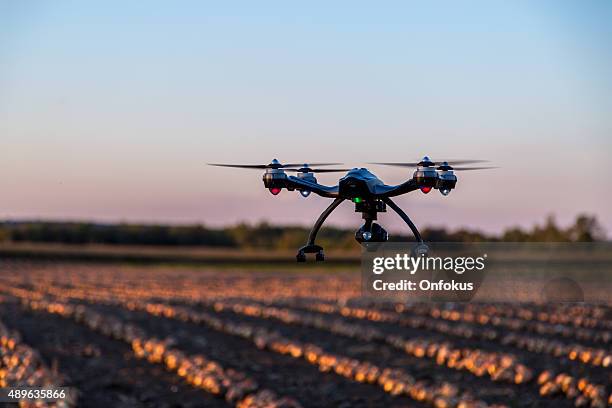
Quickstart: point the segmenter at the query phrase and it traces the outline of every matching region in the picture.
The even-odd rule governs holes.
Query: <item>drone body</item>
[[[454,170],[476,170],[490,168],[486,167],[453,168],[445,161],[439,164],[434,163],[427,156],[417,163],[373,163],[378,164],[406,167],[417,167],[412,177],[405,182],[397,185],[387,185],[366,168],[340,169],[325,169],[311,168],[307,165],[291,164],[281,164],[276,158],[269,165],[236,165],[212,164],[216,166],[258,169],[266,169],[263,178],[264,185],[275,196],[285,189],[291,191],[298,190],[304,198],[312,193],[334,200],[327,209],[323,211],[310,232],[307,244],[298,250],[296,258],[299,262],[305,262],[307,253],[315,253],[317,262],[324,260],[323,248],[315,244],[315,238],[324,221],[339,204],[348,199],[355,204],[355,211],[361,213],[364,223],[356,233],[355,238],[359,243],[384,242],[388,241],[388,234],[381,226],[374,222],[377,218],[377,213],[386,211],[387,206],[391,207],[407,224],[418,242],[423,242],[417,228],[407,215],[390,198],[418,190],[427,194],[433,189],[439,190],[442,195],[447,196],[456,185],[457,179]],[[318,184],[314,173],[347,172],[334,187]],[[464,164],[481,162],[481,160],[462,160],[453,163]],[[286,171],[297,172],[297,176],[287,175]],[[318,163],[319,167],[336,163]]]

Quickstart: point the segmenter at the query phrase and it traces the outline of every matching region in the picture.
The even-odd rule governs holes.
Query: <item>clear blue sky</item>
[[[321,2],[244,2],[2,1],[0,13],[0,218],[42,218],[190,222],[221,225],[239,220],[308,223],[327,205],[326,199],[283,193],[275,199],[261,186],[261,173],[206,167],[205,162],[267,162],[275,157],[285,161],[340,161],[354,166],[367,161],[412,161],[426,154],[432,157],[487,158],[503,168],[486,172],[464,174],[451,196],[413,194],[399,200],[419,225],[473,226],[492,232],[513,224],[531,225],[553,212],[565,224],[579,212],[595,213],[612,232],[610,164],[612,141],[612,1]],[[330,219],[331,223],[358,225],[360,221],[349,205]],[[391,184],[411,175],[402,169],[374,168],[375,172]],[[320,181],[333,183],[333,177],[325,174]]]

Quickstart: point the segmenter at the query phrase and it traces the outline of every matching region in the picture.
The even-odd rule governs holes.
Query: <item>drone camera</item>
[[[370,228],[367,228],[365,224],[355,233],[355,237],[356,241],[360,243],[381,242],[386,242],[388,239],[388,234],[386,230],[377,223],[372,223]]]

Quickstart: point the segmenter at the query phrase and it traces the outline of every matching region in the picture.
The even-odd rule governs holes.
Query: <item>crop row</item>
[[[124,322],[116,317],[106,315],[90,309],[82,305],[73,305],[67,303],[27,299],[35,296],[22,297],[22,304],[30,310],[54,314],[70,319],[104,335],[130,344],[135,355],[152,363],[161,364],[181,377],[189,384],[206,392],[223,397],[238,408],[280,407],[285,408],[299,408],[300,404],[292,398],[286,397],[280,398],[272,391],[260,388],[256,382],[243,373],[232,369],[225,369],[219,363],[200,354],[196,355],[189,355],[173,347],[171,341],[158,339],[147,335],[143,329],[133,324]]]
[[[605,330],[597,330],[573,327],[559,323],[541,323],[533,316],[553,315],[559,313],[547,312],[534,312],[530,315],[527,308],[507,305],[500,306],[486,305],[449,306],[445,304],[428,304],[396,305],[394,310],[382,310],[374,307],[342,306],[336,303],[321,300],[305,301],[298,298],[292,298],[283,302],[293,307],[303,307],[321,313],[339,313],[345,316],[375,321],[396,322],[402,325],[414,328],[423,328],[445,334],[466,338],[480,337],[484,340],[497,340],[504,344],[524,349],[533,352],[549,354],[558,357],[565,356],[570,359],[585,364],[607,367],[612,365],[612,356],[606,349],[578,344],[569,344],[558,341],[556,337],[573,338],[583,341],[608,344],[612,337],[612,332]],[[48,282],[37,282],[34,287],[57,296],[73,296],[96,301],[98,297],[104,298],[150,300],[155,298],[192,303],[197,300],[186,300],[179,289],[164,287],[162,296],[154,291],[146,291],[146,286],[134,288],[121,285],[94,288],[89,285],[75,281],[70,288],[58,287]],[[607,309],[602,306],[559,306],[559,310],[567,310],[569,315],[601,316]],[[515,332],[535,333],[537,335],[520,334]],[[508,317],[504,315],[521,316],[521,318]],[[211,299],[199,297],[203,302]],[[480,330],[475,326],[483,326]]]
[[[417,381],[413,376],[401,369],[382,368],[370,362],[362,361],[326,351],[315,344],[302,342],[282,336],[277,332],[268,330],[264,328],[244,323],[234,323],[205,312],[193,310],[185,307],[151,303],[131,302],[127,307],[144,311],[155,316],[178,319],[204,325],[231,335],[236,335],[250,340],[258,347],[296,358],[302,358],[311,364],[317,365],[322,372],[332,372],[358,382],[376,384],[393,395],[405,395],[419,402],[424,402],[439,408],[448,407],[470,408],[488,406],[483,402],[474,400],[468,393],[460,393],[458,386],[447,382],[427,384],[423,381]]]
[[[460,321],[482,325],[490,325],[540,334],[608,344],[612,341],[612,313],[608,305],[577,305],[557,304],[553,305],[471,304],[399,304],[374,302],[367,299],[355,298],[354,287],[354,277],[325,275],[314,278],[293,277],[289,283],[288,278],[240,276],[234,277],[206,276],[206,279],[190,279],[174,275],[172,288],[149,275],[138,278],[139,285],[132,285],[115,274],[110,280],[107,275],[98,273],[96,268],[87,273],[87,279],[83,279],[84,271],[68,268],[67,272],[44,268],[32,276],[4,276],[14,283],[24,283],[49,287],[63,282],[65,286],[54,288],[59,292],[68,291],[87,292],[97,289],[102,289],[122,298],[146,300],[154,299],[190,302],[201,300],[209,300],[213,297],[245,297],[262,301],[281,298],[300,299],[301,295],[317,293],[316,302],[339,309],[338,301],[352,305],[354,310],[360,308],[396,311],[453,321]],[[165,271],[155,273],[165,277]],[[87,271],[89,267],[81,267]]]
[[[47,367],[42,360],[38,352],[26,344],[22,342],[19,332],[9,330],[0,320],[0,388],[9,387],[15,388],[28,387],[35,387],[47,389],[55,389],[61,386],[61,378]],[[63,399],[51,402],[20,400],[19,407],[32,407],[67,408],[76,405],[76,395],[71,392]]]
[[[356,319],[397,324],[415,329],[423,329],[448,335],[469,339],[475,338],[487,341],[496,341],[505,346],[510,346],[536,353],[548,354],[557,357],[564,357],[576,362],[606,368],[612,367],[612,352],[603,348],[589,347],[579,344],[568,344],[555,339],[550,339],[546,337],[523,334],[518,333],[526,328],[500,324],[502,331],[492,327],[480,327],[470,322],[476,321],[472,318],[459,319],[459,312],[452,313],[446,310],[442,311],[435,305],[429,306],[431,312],[427,315],[419,314],[415,316],[408,313],[399,313],[374,309],[332,305],[324,303],[310,303],[285,301],[280,304],[297,304],[302,308],[326,314],[338,314]],[[500,318],[491,318],[480,314],[479,322],[492,321]],[[502,330],[508,328],[513,331]]]
[[[275,319],[288,324],[295,324],[327,331],[336,334],[368,342],[374,341],[386,343],[411,355],[418,358],[429,358],[433,360],[439,365],[444,366],[457,370],[465,370],[477,376],[487,376],[496,381],[512,382],[518,384],[530,381],[533,377],[533,371],[517,361],[516,357],[508,353],[486,352],[476,349],[456,348],[449,342],[436,340],[424,337],[407,339],[397,335],[388,335],[382,331],[372,326],[347,322],[339,318],[328,318],[320,315],[284,308],[227,300],[213,302],[212,306],[217,311],[229,310],[235,313],[267,319]]]
[[[565,357],[580,363],[609,368],[612,364],[612,355],[609,351],[599,348],[586,347],[579,344],[566,344],[557,340],[511,332],[502,335],[494,328],[481,328],[475,327],[469,323],[460,323],[464,321],[472,322],[476,320],[483,323],[491,320],[483,314],[479,315],[479,319],[473,319],[476,315],[466,312],[462,315],[460,311],[442,310],[436,306],[430,306],[429,317],[422,316],[415,316],[389,311],[384,311],[375,309],[341,306],[323,302],[306,304],[304,302],[294,301],[302,306],[315,311],[329,314],[336,313],[355,318],[395,323],[415,329],[423,329],[463,338],[478,338],[491,341],[498,341],[503,345],[507,345],[537,353],[543,353],[559,357]],[[100,290],[83,292],[77,290],[65,291],[50,285],[44,285],[47,292],[59,296],[73,295],[94,300],[111,296],[114,300],[120,297],[108,293],[101,295]],[[511,379],[507,372],[495,372],[492,378],[504,378]],[[368,327],[358,331],[362,334],[374,330]],[[336,330],[342,330],[343,325],[335,324]],[[474,368],[476,374],[480,374],[480,369]],[[466,319],[459,319],[464,315]]]
[[[171,288],[158,280],[148,277],[139,280],[139,285],[132,285],[119,279],[111,280],[99,274],[92,274],[101,278],[92,280],[90,274],[83,280],[81,272],[69,270],[68,277],[53,271],[27,278],[16,276],[5,276],[14,283],[27,283],[58,295],[74,293],[78,295],[86,293],[93,297],[98,289],[111,293],[119,299],[165,300],[191,303],[198,300],[206,301],[220,296],[227,297],[239,296],[263,301],[282,298],[289,299],[294,303],[309,304],[312,300],[303,301],[293,292],[317,294],[313,307],[319,307],[320,311],[331,310],[358,314],[373,311],[383,314],[402,312],[408,316],[425,316],[429,318],[533,333],[544,336],[565,338],[606,345],[612,343],[612,322],[610,307],[602,305],[573,305],[559,304],[555,305],[469,304],[398,304],[374,302],[367,299],[353,298],[354,290],[342,289],[352,287],[346,278],[324,276],[316,279],[295,278],[289,283],[285,278],[240,276],[236,278],[223,278],[209,275],[205,280],[174,279]],[[592,350],[585,350],[584,357],[598,354]],[[537,347],[541,349],[559,348],[545,344]],[[598,362],[598,358],[594,357],[588,361]],[[58,282],[65,282],[63,287],[57,286]],[[351,307],[338,304],[340,300]],[[532,339],[524,344],[534,343]]]
[[[247,297],[258,300],[307,297],[316,294],[318,300],[333,302],[348,302],[355,305],[371,305],[382,308],[380,302],[373,302],[359,298],[359,275],[343,273],[330,274],[324,273],[311,273],[304,275],[261,274],[257,275],[211,271],[202,271],[178,270],[174,268],[127,268],[99,265],[34,264],[26,262],[12,262],[9,269],[28,273],[8,274],[3,278],[10,278],[23,283],[60,284],[86,290],[98,288],[119,288],[131,298],[140,297],[193,301],[203,296],[208,297],[219,289],[223,292],[223,296]],[[597,304],[505,304],[501,306],[496,304],[467,303],[469,304],[451,304],[452,309],[469,313],[506,317],[586,328],[612,330],[612,309],[609,305]],[[388,304],[383,307],[401,308],[412,307],[405,304]],[[171,288],[164,283],[172,281]],[[136,280],[139,285],[132,285]]]
[[[558,323],[557,327],[567,331],[578,332],[575,328],[567,327],[570,323],[551,320],[545,322],[541,316],[528,318],[526,314],[509,316],[502,312],[506,306],[482,305],[488,308],[499,308],[500,312],[492,312],[489,316],[480,309],[475,310],[460,306],[451,308],[447,305],[396,305],[396,309],[336,306],[337,302],[317,298],[316,307],[321,306],[318,311],[328,311],[367,320],[394,322],[386,319],[390,316],[425,327],[422,322],[434,321],[437,332],[463,337],[497,341],[505,340],[507,345],[537,352],[567,357],[589,365],[608,367],[606,355],[602,355],[597,349],[589,348],[573,350],[564,350],[565,345],[554,340],[515,333],[504,333],[504,329],[527,331],[534,324],[544,323],[543,327],[553,326]],[[396,336],[377,337],[376,328],[370,325],[353,325],[339,319],[333,329],[327,324],[338,319],[323,319],[324,323],[317,328],[368,342],[373,341],[383,341],[416,357],[432,359],[437,362],[438,350],[442,350],[440,365],[454,369],[465,370],[475,375],[500,381],[538,383],[540,394],[548,397],[563,395],[580,406],[605,406],[606,387],[595,384],[587,378],[550,370],[520,369],[518,373],[504,366],[501,359],[488,360],[489,353],[478,349],[467,350],[474,352],[465,364],[461,363],[465,349],[453,347],[449,342],[435,342],[432,348],[430,339],[406,339]],[[146,300],[157,297],[170,302],[192,303],[201,299],[210,304],[233,304],[225,300],[217,300],[233,293],[214,285],[209,292],[203,291],[199,296],[185,295],[183,288],[177,289],[170,285],[162,289],[155,283],[153,291],[148,291],[148,282],[131,288],[119,282],[109,282],[103,287],[96,287],[75,279],[69,288],[62,288],[47,281],[37,284],[37,288],[61,298],[100,301],[111,301],[140,308]],[[495,324],[490,322],[507,321],[518,320],[518,329],[514,329],[511,324]],[[583,316],[595,316],[600,309],[585,308]],[[172,310],[199,314],[190,308],[171,307]],[[510,362],[519,364],[514,357],[505,353],[496,353],[503,357],[511,357]],[[298,320],[290,321],[280,320],[290,324],[308,325]],[[243,313],[226,306],[217,310],[230,310],[236,313]],[[271,318],[261,312],[250,316]],[[218,329],[227,332],[225,321]],[[258,325],[250,325],[252,330],[262,330]],[[276,350],[267,346],[263,347],[283,354],[280,348]],[[574,310],[578,317],[582,312],[578,309]],[[600,326],[592,333],[601,333]],[[159,305],[164,308],[170,307],[167,303]],[[161,315],[154,311],[148,311],[152,314]],[[550,333],[551,337],[560,333]],[[552,342],[543,344],[542,340]],[[260,292],[259,299],[264,297]],[[352,332],[360,332],[357,336]]]
[[[555,325],[560,324],[586,328],[612,330],[612,319],[609,306],[601,305],[577,304],[561,304],[539,305],[532,304],[527,307],[523,305],[504,305],[504,307],[488,304],[467,304],[463,306],[463,311],[468,313],[493,315],[496,316],[522,319],[528,321],[537,321],[554,324]]]
[[[461,312],[472,316],[476,319],[483,317],[481,316],[514,318],[530,322],[536,322],[549,323],[555,325],[566,325],[578,328],[612,330],[612,310],[609,305],[597,304],[571,304],[561,303],[539,304],[534,303],[526,304],[514,304],[506,303],[502,304],[490,303],[440,303],[446,310]],[[374,301],[361,298],[345,299],[342,303],[360,307],[373,307],[387,310],[392,309],[396,311],[409,311],[424,305],[411,303],[394,303]]]
[[[439,342],[428,338],[406,339],[399,336],[388,336],[374,327],[348,323],[338,319],[326,319],[321,316],[284,308],[251,304],[242,304],[236,301],[217,301],[211,303],[218,311],[229,309],[234,312],[259,317],[278,319],[286,323],[313,327],[360,340],[385,342],[415,357],[432,359],[438,365],[457,370],[465,370],[479,377],[487,376],[495,381],[513,382],[519,384],[531,381],[534,377],[534,371],[517,361],[516,357],[507,353],[487,352],[478,349],[454,348],[450,342]],[[472,327],[452,326],[444,322],[436,322],[420,316],[412,317],[393,312],[344,307],[341,314],[374,320],[395,322],[399,317],[404,323],[411,322],[412,327],[420,328],[424,325],[431,325],[435,329],[444,334],[462,335],[468,338],[479,334],[485,339],[497,338],[496,330],[490,329],[476,329]],[[542,384],[539,391],[543,396],[553,396],[562,393],[572,399],[588,398],[595,404],[604,398],[605,390],[583,378],[575,378],[563,373],[559,375],[571,378],[577,385],[581,380],[593,385],[585,393],[565,392],[561,389]],[[117,296],[104,290],[79,293],[88,299],[117,301]],[[332,313],[332,309],[322,309],[320,304],[316,308]],[[129,302],[132,306],[141,302]]]
[[[381,331],[373,327],[345,322],[340,319],[326,319],[321,316],[289,309],[228,300],[212,302],[216,311],[229,310],[235,313],[267,319],[276,319],[288,324],[296,324],[328,331],[337,334],[369,342],[374,341],[384,342],[417,358],[428,358],[434,360],[436,364],[457,370],[465,370],[479,377],[487,376],[494,381],[513,382],[517,384],[528,383],[535,379],[534,370],[519,362],[514,355],[496,352],[487,352],[477,349],[457,348],[448,342],[440,342],[426,338],[414,338],[406,339],[397,335],[386,335]],[[606,399],[606,386],[595,384],[587,378],[578,378],[565,373],[559,373],[549,380],[538,383],[541,396],[553,396],[562,394],[578,403],[585,398],[594,407],[606,406],[605,400],[612,401],[612,393]],[[567,383],[567,393],[563,388],[550,386],[549,381],[556,385],[557,377],[564,378]],[[541,378],[542,372],[536,378]]]
[[[298,298],[315,294],[319,300],[335,301],[364,302],[359,296],[359,276],[352,274],[322,274],[312,273],[307,276],[299,275],[273,275],[267,274],[263,276],[218,274],[211,271],[198,272],[195,277],[192,272],[158,268],[153,271],[136,269],[129,270],[129,279],[125,279],[123,274],[117,274],[113,268],[106,268],[99,265],[72,267],[36,267],[37,274],[28,273],[38,282],[55,283],[62,282],[85,289],[123,286],[130,296],[152,296],[161,299],[174,299],[195,300],[210,293],[210,288],[221,288],[225,296],[244,296],[254,299],[264,300],[271,298]],[[565,325],[580,328],[612,330],[612,310],[609,305],[595,304],[505,304],[501,307],[497,304],[466,303],[468,304],[452,304],[453,309],[469,313],[521,319],[527,321],[536,321],[558,325]],[[412,307],[405,304],[390,304],[391,307]],[[171,288],[164,284],[169,278],[174,283]],[[128,281],[138,280],[140,285],[132,286]],[[373,304],[366,299],[364,304]]]
[[[360,292],[358,276],[354,274],[317,272],[310,273],[306,275],[265,273],[261,274],[221,273],[217,271],[205,270],[192,271],[184,269],[158,267],[154,268],[146,268],[97,265],[34,264],[21,266],[28,273],[16,274],[2,274],[2,278],[14,284],[53,285],[60,285],[67,289],[87,290],[99,288],[111,290],[116,294],[134,299],[156,298],[162,300],[170,299],[188,301],[198,300],[209,293],[219,290],[227,296],[247,296],[263,300],[264,298],[302,297],[316,292],[319,298],[332,300],[357,296]]]
[[[326,351],[315,344],[302,342],[282,336],[278,333],[260,327],[242,323],[234,323],[205,312],[199,312],[184,307],[150,303],[133,300],[125,302],[118,302],[113,295],[108,297],[107,302],[122,305],[128,309],[144,311],[152,315],[178,319],[204,325],[221,332],[250,340],[259,348],[301,359],[319,367],[322,372],[332,372],[358,382],[378,385],[390,394],[407,396],[417,401],[427,403],[436,407],[478,408],[488,406],[484,402],[476,400],[467,393],[461,393],[456,385],[446,382],[429,384],[423,381],[417,381],[412,375],[400,369],[383,368],[366,361],[362,361]],[[42,294],[38,292],[21,289],[20,293],[29,297],[39,298]],[[95,296],[97,302],[101,301],[104,296],[99,293]],[[70,308],[78,308],[82,306],[65,305]],[[30,301],[34,304],[41,301]],[[91,301],[91,295],[87,299]]]
[[[339,313],[346,316],[377,321],[400,322],[408,316],[419,316],[437,320],[443,320],[453,322],[460,322],[482,326],[530,332],[540,335],[569,338],[574,338],[580,341],[587,341],[606,344],[612,343],[612,331],[582,328],[559,322],[542,322],[538,320],[504,316],[502,311],[507,308],[512,310],[511,306],[505,305],[470,305],[464,309],[454,304],[412,304],[408,305],[402,304],[395,305],[394,310],[382,310],[376,307],[340,305],[336,303],[296,300],[287,300],[283,303],[292,306],[301,307],[324,313]]]

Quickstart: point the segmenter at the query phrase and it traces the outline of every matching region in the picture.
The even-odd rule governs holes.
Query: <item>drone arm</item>
[[[301,179],[297,177],[292,176],[288,176],[285,182],[287,188],[294,189],[301,189],[310,191],[320,196],[330,198],[337,198],[339,195],[338,190],[338,186],[326,186]]]
[[[409,180],[401,184],[394,186],[379,186],[380,191],[376,191],[376,194],[382,197],[391,197],[400,195],[417,190],[420,187],[417,182],[413,179],[409,179]]]
[[[337,208],[339,204],[345,200],[342,198],[338,197],[323,211],[315,223],[310,232],[307,245],[314,245],[317,233],[326,219],[333,211],[333,210]]]
[[[411,230],[414,235],[416,240],[421,243],[424,242],[418,230],[412,221],[404,211],[388,197],[383,197],[382,200],[400,216],[404,220]]]

